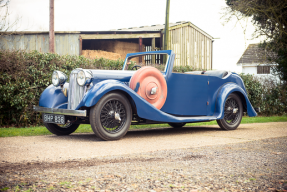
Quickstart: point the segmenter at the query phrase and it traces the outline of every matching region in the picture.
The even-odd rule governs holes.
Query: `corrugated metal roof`
[[[132,27],[128,28],[114,29],[108,31],[112,32],[146,32],[160,31],[163,30],[165,28],[165,24],[158,24],[154,25],[148,26]],[[181,21],[174,23],[170,23],[169,26],[171,28],[178,26],[179,28],[181,25],[188,24],[194,28],[201,32],[207,36],[211,37],[209,38],[213,38],[213,37],[195,25],[190,22],[186,21]]]
[[[3,34],[8,35],[14,35],[21,34],[19,35],[30,34],[49,34],[49,31],[15,31],[11,32],[7,31],[9,32],[3,32]],[[79,34],[82,32],[78,31],[55,31],[55,34]]]
[[[251,64],[256,63],[258,64],[266,62],[266,55],[265,50],[261,48],[258,45],[260,44],[249,44],[249,45],[237,63],[238,64]]]
[[[102,34],[107,33],[118,32],[122,33],[129,32],[152,32],[158,32],[162,31],[165,27],[165,24],[155,24],[157,25],[146,26],[134,27],[117,29],[113,29],[106,31],[55,31],[56,34],[94,34],[98,33]],[[169,26],[171,28],[181,27],[183,25],[188,25],[194,28],[205,35],[212,39],[213,39],[213,37],[195,25],[190,22],[184,21],[180,21],[175,23],[170,23]],[[47,34],[50,32],[48,31],[18,31],[14,32],[6,32],[4,33],[8,35],[19,34],[21,35],[26,34]]]
[[[128,28],[115,29],[109,30],[112,31],[125,31],[129,32],[138,31],[160,31],[164,29],[165,28],[165,24],[158,24],[154,25],[148,26],[132,27]],[[189,22],[181,21],[179,22],[175,23],[171,23],[170,22],[169,27],[171,27],[187,23]]]

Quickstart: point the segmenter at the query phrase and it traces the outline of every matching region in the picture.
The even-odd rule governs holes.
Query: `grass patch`
[[[5,188],[1,188],[0,191],[6,191],[11,188],[7,187],[3,187]]]
[[[24,136],[30,136],[47,135],[51,135],[51,134],[45,127],[41,126],[39,127],[18,128],[0,128],[0,137]],[[285,114],[284,116],[258,117],[250,117],[244,116],[241,123],[243,124],[254,123],[278,122],[287,122],[287,117]],[[132,125],[130,129],[130,130],[137,129],[145,129],[154,128],[167,127],[171,127],[167,124],[149,124],[145,125]],[[74,132],[77,133],[89,133],[93,132],[90,125],[80,125],[80,127]],[[201,126],[212,125],[217,125],[217,121],[210,121],[212,122],[194,123],[189,123],[185,126],[187,127]]]

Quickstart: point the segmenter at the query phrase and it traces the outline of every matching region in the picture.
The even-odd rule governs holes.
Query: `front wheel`
[[[44,123],[45,126],[50,132],[59,136],[64,135],[68,135],[74,132],[79,126],[79,124],[73,124],[69,123],[64,125],[60,125],[49,123]]]
[[[110,93],[102,97],[95,106],[92,107],[90,111],[90,122],[94,133],[99,137],[104,140],[117,140],[123,137],[127,132],[130,126],[132,118],[132,110],[129,102],[125,96],[119,93],[113,92],[115,93]]]
[[[216,120],[221,129],[226,130],[235,130],[240,124],[242,119],[243,113],[243,108],[242,103],[239,97],[235,94],[230,94],[226,100],[225,103],[224,111],[224,115],[223,119]]]

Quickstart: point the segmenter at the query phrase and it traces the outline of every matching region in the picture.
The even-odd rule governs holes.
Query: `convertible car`
[[[228,130],[235,130],[239,125],[245,111],[250,117],[258,115],[247,97],[245,86],[240,76],[235,73],[224,71],[194,71],[182,73],[173,73],[173,67],[175,60],[175,54],[170,50],[158,51],[134,53],[127,54],[122,70],[99,70],[78,68],[72,71],[69,77],[69,82],[66,74],[59,71],[54,71],[52,75],[52,85],[48,86],[40,96],[39,106],[34,106],[34,110],[38,112],[42,112],[43,122],[47,129],[54,134],[59,135],[67,135],[72,133],[77,129],[80,124],[90,124],[96,136],[104,140],[116,140],[122,138],[127,132],[131,124],[152,124],[167,123],[171,126],[177,128],[184,126],[186,123],[201,122],[216,120],[221,129]]]

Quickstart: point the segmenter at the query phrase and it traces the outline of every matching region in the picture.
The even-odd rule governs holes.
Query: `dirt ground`
[[[92,134],[73,134],[69,136],[44,136],[0,138],[0,191],[140,191],[148,191],[152,192],[167,191],[287,191],[287,123],[242,124],[236,131],[222,131],[216,126],[194,127],[185,127],[180,129],[166,128],[131,131],[122,139],[118,141],[101,141]]]
[[[0,138],[0,163],[40,162],[52,162],[94,158],[115,155],[121,155],[156,151],[172,149],[177,149],[208,146],[224,144],[237,143],[277,137],[287,136],[287,122],[278,122],[276,123],[269,123],[241,124],[237,130],[233,131],[223,131],[217,126],[193,127],[185,127],[181,129],[165,128],[133,131],[129,131],[125,137],[117,141],[102,141],[96,137],[93,133],[85,134],[72,134],[68,136],[58,136],[52,135],[44,136],[14,137]]]

